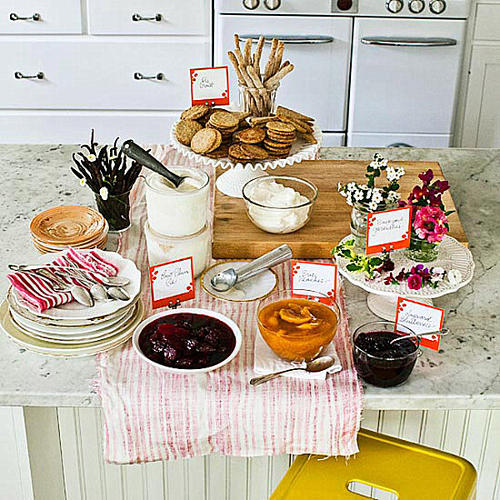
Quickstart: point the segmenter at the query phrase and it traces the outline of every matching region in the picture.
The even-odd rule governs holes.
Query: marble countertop
[[[500,150],[428,149],[325,148],[322,153],[323,159],[370,159],[376,150],[390,160],[439,161],[452,187],[452,194],[466,232],[476,264],[475,276],[470,284],[456,293],[435,300],[436,305],[445,309],[448,326],[452,333],[443,340],[440,352],[425,349],[410,379],[400,387],[385,389],[365,386],[363,406],[367,409],[483,409],[500,407],[499,353],[500,313],[499,285],[500,281],[500,225],[497,218],[500,213]],[[38,255],[29,240],[28,227],[31,218],[39,211],[59,204],[93,204],[91,190],[81,188],[69,169],[74,145],[0,145],[0,171],[4,179],[0,186],[0,232],[0,260],[4,272],[7,264],[28,262]],[[45,357],[22,349],[1,333],[0,340],[2,367],[0,374],[0,405],[39,406],[100,406],[99,398],[92,388],[92,381],[96,374],[95,357],[71,359]],[[373,317],[366,307],[366,292],[348,283],[345,288],[352,327]],[[7,279],[0,279],[0,295],[7,290]]]

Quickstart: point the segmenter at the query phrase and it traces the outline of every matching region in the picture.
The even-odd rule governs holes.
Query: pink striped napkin
[[[38,312],[42,312],[47,309],[71,302],[73,299],[72,293],[68,292],[55,291],[51,280],[40,275],[15,272],[6,276],[19,296],[27,306]],[[94,250],[76,250],[70,247],[64,254],[58,257],[51,263],[47,265],[48,270],[52,265],[66,267],[76,264],[80,268],[89,271],[89,276],[94,279],[102,283],[102,276],[115,276],[118,272],[118,268],[114,265],[104,259]],[[87,286],[83,283],[81,283],[76,279],[57,276],[57,278],[69,284],[74,283],[83,286]]]
[[[313,453],[331,456],[350,456],[358,451],[356,439],[360,424],[361,406],[361,388],[353,364],[346,311],[342,289],[340,293],[340,305],[343,315],[334,343],[342,368],[341,372],[329,376],[324,380],[302,380],[295,378],[280,378],[258,387],[251,387],[248,382],[254,375],[254,352],[256,303],[235,303],[217,300],[202,291],[197,283],[195,300],[184,303],[188,307],[200,307],[221,312],[234,320],[243,331],[243,342],[240,353],[232,362],[221,369],[198,376],[184,376],[165,373],[144,362],[137,356],[130,343],[120,348],[98,355],[98,373],[97,386],[101,396],[104,418],[104,455],[107,462],[123,464],[186,458],[213,453],[237,456],[247,456]],[[144,187],[141,181],[132,194],[132,228],[121,237],[120,254],[133,260],[143,272],[144,285],[147,285],[147,260],[146,243],[141,231],[145,221]],[[159,159],[170,164],[182,164],[184,159],[166,148],[157,148],[152,151]],[[289,264],[277,268],[280,286],[289,287]],[[151,314],[148,286],[143,286],[146,314]]]

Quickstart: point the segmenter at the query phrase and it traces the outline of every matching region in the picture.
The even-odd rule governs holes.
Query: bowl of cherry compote
[[[162,312],[148,318],[138,325],[133,336],[133,347],[144,360],[158,368],[175,373],[201,373],[215,370],[229,363],[238,353],[241,346],[242,338],[241,331],[234,321],[219,313],[194,307]]]
[[[419,347],[419,340],[409,328],[400,326],[396,332],[394,322],[386,321],[373,321],[360,326],[353,332],[353,358],[359,376],[367,383],[380,387],[390,387],[399,385],[405,382],[411,374],[420,352]],[[390,343],[397,338],[396,342]]]

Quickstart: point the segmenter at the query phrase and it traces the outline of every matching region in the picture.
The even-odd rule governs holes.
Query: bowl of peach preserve
[[[396,333],[394,321],[373,321],[360,326],[353,332],[353,358],[359,376],[367,383],[380,387],[390,387],[400,385],[408,379],[414,367],[420,352],[419,347],[419,338],[414,336],[414,332],[400,325]]]
[[[321,295],[321,303],[317,293],[306,290],[282,290],[273,293],[261,301],[258,308],[258,326],[260,333],[267,344],[280,358],[290,361],[309,361],[320,355],[326,346],[331,343],[337,331],[337,327],[340,320],[340,311],[335,301],[325,295]]]

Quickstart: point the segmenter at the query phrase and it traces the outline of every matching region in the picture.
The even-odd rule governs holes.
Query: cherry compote
[[[390,387],[403,383],[408,378],[414,367],[417,358],[418,348],[418,342],[414,337],[402,338],[399,334],[389,331],[370,331],[358,333],[354,339],[353,357],[358,373],[363,380],[373,385],[381,387]],[[392,344],[390,342],[396,338],[401,339]]]
[[[144,354],[153,361],[166,366],[183,369],[196,369],[214,366],[230,356],[236,346],[236,338],[231,328],[225,323],[213,317],[198,314],[186,313],[179,313],[162,317],[146,325],[139,337],[139,346]]]

